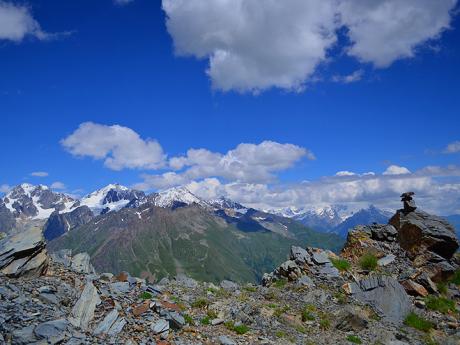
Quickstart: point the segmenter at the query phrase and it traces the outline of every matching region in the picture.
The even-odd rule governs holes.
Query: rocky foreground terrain
[[[153,283],[131,276],[127,273],[96,273],[86,253],[73,254],[69,249],[48,254],[41,232],[34,227],[0,241],[0,343],[11,344],[197,344],[382,344],[386,345],[427,344],[453,345],[460,344],[459,302],[460,298],[459,244],[452,226],[442,219],[417,210],[410,194],[403,194],[404,208],[396,213],[386,225],[359,226],[350,231],[346,244],[339,256],[331,252],[315,248],[292,247],[288,260],[272,272],[264,275],[262,285],[240,284],[225,280],[218,284],[199,282],[183,275]]]

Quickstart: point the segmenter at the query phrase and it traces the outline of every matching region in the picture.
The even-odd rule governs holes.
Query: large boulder
[[[347,293],[351,294],[354,298],[362,302],[369,303],[379,315],[389,322],[399,323],[402,322],[411,309],[411,302],[403,286],[395,279],[389,276],[372,276],[355,283],[350,283],[345,285],[344,287]]]
[[[404,210],[399,210],[390,220],[390,224],[394,226],[398,231],[398,239],[400,246],[404,249],[413,257],[428,250],[450,260],[459,247],[459,243],[455,233],[454,227],[445,220],[439,217],[420,211],[405,212]]]
[[[48,266],[48,257],[43,236],[39,227],[31,227],[19,233],[7,237],[0,241],[0,272],[10,277],[18,277],[22,276],[29,277],[37,277],[43,274],[46,270]]]

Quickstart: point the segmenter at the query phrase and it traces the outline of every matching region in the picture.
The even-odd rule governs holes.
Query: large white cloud
[[[285,170],[293,166],[300,160],[305,157],[312,160],[315,159],[313,153],[302,147],[291,144],[283,144],[271,141],[265,141],[259,144],[241,143],[235,149],[231,150],[224,154],[214,152],[204,149],[190,149],[185,156],[174,157],[169,160],[169,165],[175,172],[169,172],[159,175],[145,175],[143,176],[148,186],[156,188],[165,188],[177,185],[182,185],[198,179],[210,177],[218,177],[228,181],[253,183],[254,182],[267,182],[274,181],[276,177],[275,173]]]
[[[413,57],[418,46],[430,39],[436,39],[444,30],[448,28],[451,20],[451,11],[458,0],[342,0],[339,7],[343,25],[347,26],[349,39],[353,42],[347,53],[356,57],[360,60],[373,63],[376,67],[386,67],[398,59]]]
[[[163,0],[163,8],[168,16],[167,27],[174,40],[176,53],[180,55],[189,55],[209,59],[209,67],[207,71],[215,88],[227,91],[233,89],[242,91],[261,90],[274,86],[289,89],[300,89],[307,78],[311,77],[319,63],[325,60],[327,50],[336,42],[334,5],[332,1],[324,0],[264,0]]]
[[[420,45],[432,39],[437,39],[443,31],[449,27],[453,9],[458,0],[282,0],[162,0],[163,8],[167,16],[167,28],[174,41],[176,54],[210,60],[207,72],[215,88],[225,91],[232,90],[257,92],[272,87],[299,90],[313,78],[318,65],[335,57],[330,55],[338,36],[337,31],[344,27],[351,42],[343,49],[360,61],[372,63],[375,67],[386,67],[397,59],[412,57]],[[346,78],[336,78],[337,81],[350,82],[358,80],[362,76],[361,72]]]
[[[0,0],[0,40],[9,40],[19,42],[23,40],[27,36],[32,36],[42,40],[50,38],[50,35],[42,30],[40,25],[33,17],[30,10],[27,6],[18,5]]]
[[[61,141],[62,146],[73,155],[78,156],[87,156],[96,159],[103,159],[105,166],[113,170],[120,170],[125,168],[132,169],[157,169],[163,167],[165,163],[165,155],[161,146],[156,140],[150,139],[143,140],[138,133],[129,128],[118,125],[107,126],[90,122],[86,122],[81,124],[73,133]]]

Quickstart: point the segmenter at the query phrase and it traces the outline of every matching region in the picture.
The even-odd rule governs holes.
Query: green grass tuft
[[[360,338],[358,336],[354,335],[348,335],[346,339],[348,339],[346,340],[355,344],[362,344],[362,342]]]
[[[200,323],[203,325],[209,325],[211,324],[211,320],[209,316],[206,316],[204,317],[200,320]]]
[[[429,321],[423,318],[412,312],[412,313],[408,314],[404,321],[404,323],[408,326],[416,329],[422,331],[426,332],[430,331],[433,327],[433,324]]]
[[[362,256],[359,262],[361,268],[364,270],[372,271],[376,269],[378,260],[376,256],[370,253],[367,253]]]
[[[304,309],[306,310],[303,310],[301,316],[302,322],[311,321],[315,320],[315,315],[314,317],[313,313],[308,310]]]
[[[200,298],[192,302],[191,306],[194,308],[198,308],[202,309],[205,308],[209,305],[209,301],[208,300],[203,298]]]
[[[453,277],[451,278],[450,282],[456,285],[460,286],[460,269],[455,272]]]
[[[350,269],[351,265],[348,261],[344,259],[340,259],[330,258],[330,260],[334,267],[343,272],[343,271],[347,271]]]
[[[234,322],[230,321],[229,321],[224,324],[226,328],[235,332],[240,335],[247,333],[250,330],[249,327],[243,324],[236,326],[235,326]]]
[[[152,294],[146,291],[142,292],[139,296],[139,298],[144,300],[148,300],[153,298]]]
[[[455,306],[455,302],[451,300],[444,297],[427,296],[425,299],[426,306],[428,309],[438,311],[444,314],[450,313],[448,312],[450,311],[455,312],[456,310]]]
[[[273,286],[277,288],[281,288],[285,287],[286,283],[287,285],[287,280],[285,279],[281,279],[276,281],[275,281],[273,285]]]
[[[192,326],[194,325],[194,321],[192,317],[190,315],[186,314],[183,315],[183,316],[185,320],[186,323]]]

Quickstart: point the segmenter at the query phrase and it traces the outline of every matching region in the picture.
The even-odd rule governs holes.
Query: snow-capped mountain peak
[[[74,202],[72,198],[64,194],[51,191],[47,186],[41,185],[33,185],[28,183],[24,183],[17,186],[7,193],[3,199],[3,202],[6,208],[16,217],[36,219],[47,219],[54,211],[63,212],[69,209]]]
[[[209,207],[208,203],[191,192],[185,187],[181,186],[182,187],[175,187],[159,192],[155,199],[155,206],[162,207],[173,207],[175,204],[180,203],[187,204],[185,205],[197,204],[204,207]]]
[[[118,210],[124,207],[129,203],[136,199],[140,199],[145,197],[144,193],[140,191],[129,189],[128,187],[118,184],[110,184],[87,195],[75,203],[74,208],[81,206],[88,206],[95,214],[99,214]]]
[[[248,208],[244,206],[239,203],[227,198],[223,196],[220,197],[216,199],[208,200],[208,203],[215,208],[220,209],[230,209],[236,212],[244,214],[248,211]]]

